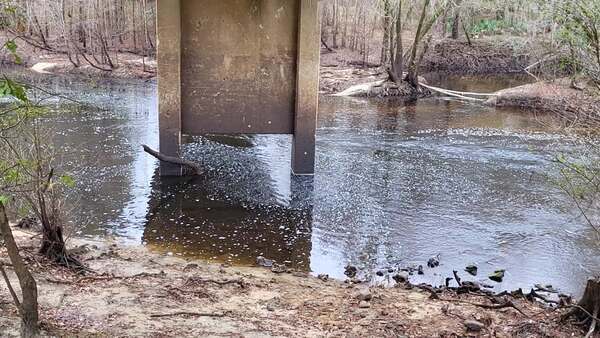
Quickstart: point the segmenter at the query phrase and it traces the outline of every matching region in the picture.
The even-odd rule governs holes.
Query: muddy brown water
[[[185,147],[185,154],[205,166],[207,173],[197,178],[161,179],[156,175],[157,162],[142,152],[141,144],[158,145],[156,84],[131,80],[116,82],[68,77],[34,78],[52,89],[108,109],[103,111],[50,100],[54,111],[46,121],[55,145],[65,154],[61,162],[76,176],[77,186],[70,194],[69,223],[79,236],[111,237],[130,244],[143,244],[170,255],[182,255],[235,264],[253,265],[258,255],[282,262],[292,267],[343,279],[346,264],[357,266],[365,276],[377,278],[376,271],[424,265],[430,257],[439,255],[441,266],[411,277],[413,281],[440,285],[456,269],[463,278],[493,284],[497,290],[529,288],[536,283],[550,284],[564,292],[580,294],[586,278],[600,270],[599,249],[590,229],[546,176],[555,169],[551,161],[556,154],[577,151],[581,141],[558,130],[557,122],[546,116],[511,110],[499,110],[449,99],[431,98],[408,104],[395,100],[320,97],[317,143],[317,166],[314,178],[290,176],[290,136],[194,137]],[[445,77],[431,78],[429,82],[458,90],[492,91],[529,81],[519,77]],[[487,274],[497,269],[507,269],[503,283],[487,281]],[[462,271],[467,264],[478,264],[479,276],[471,277]]]

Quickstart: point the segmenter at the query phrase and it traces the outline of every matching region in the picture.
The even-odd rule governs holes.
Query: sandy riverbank
[[[558,321],[564,310],[554,310],[521,298],[505,297],[495,298],[478,294],[459,294],[449,289],[438,294],[438,299],[432,299],[430,293],[407,285],[385,288],[334,280],[324,280],[299,272],[275,273],[265,268],[234,267],[191,260],[151,252],[140,246],[126,247],[115,244],[76,239],[71,241],[80,257],[95,273],[82,275],[46,262],[35,254],[37,236],[24,232],[16,232],[17,238],[38,282],[43,327],[49,335],[68,337],[185,337],[212,336],[275,336],[318,337],[322,336],[437,337],[480,336],[513,337],[562,337],[581,336],[580,328]],[[17,314],[5,287],[0,285],[0,331],[3,337],[15,336],[18,326]],[[514,303],[515,307],[493,309],[492,299]],[[0,261],[7,262],[6,253],[0,250]],[[476,331],[468,331],[466,324],[478,326]]]

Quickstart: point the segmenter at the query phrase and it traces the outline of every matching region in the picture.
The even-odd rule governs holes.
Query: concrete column
[[[296,106],[292,155],[292,169],[295,175],[309,175],[314,173],[315,165],[315,139],[318,105],[319,71],[320,45],[320,33],[318,9],[318,0],[299,0],[298,52],[297,61]]]
[[[179,156],[181,141],[181,101],[181,9],[180,0],[157,0],[157,25],[158,29],[157,44],[158,76],[158,92],[160,143],[160,153],[171,156]],[[160,176],[182,176],[182,166],[167,163],[160,163]]]

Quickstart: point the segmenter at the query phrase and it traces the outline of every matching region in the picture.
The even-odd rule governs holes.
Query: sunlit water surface
[[[291,267],[344,279],[344,267],[349,264],[359,267],[367,277],[389,268],[425,265],[428,259],[439,254],[441,266],[411,278],[438,285],[456,269],[465,278],[496,285],[496,289],[530,288],[535,283],[551,284],[565,292],[580,294],[586,278],[600,269],[599,248],[592,239],[592,232],[547,177],[555,168],[551,161],[556,154],[572,152],[580,147],[578,139],[561,133],[552,118],[437,98],[408,103],[392,100],[321,97],[318,122],[316,175],[312,178],[290,176],[290,136],[209,137],[190,139],[184,153],[204,166],[207,173],[197,178],[161,179],[156,175],[157,162],[142,151],[142,143],[157,148],[158,135],[156,85],[152,82],[89,80],[71,77],[36,78],[51,89],[108,109],[104,111],[49,102],[56,110],[47,120],[54,142],[64,155],[63,163],[76,176],[77,186],[69,198],[73,207],[68,219],[79,235],[116,238],[127,243],[141,243],[166,254],[191,256],[251,266],[259,255],[282,262]],[[521,78],[444,77],[430,80],[456,90],[492,91],[523,82]],[[497,284],[485,279],[495,269],[507,269],[504,283]],[[471,263],[479,265],[479,277],[467,277],[463,267]]]

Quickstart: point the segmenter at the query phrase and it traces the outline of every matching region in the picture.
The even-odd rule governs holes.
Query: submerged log
[[[143,147],[144,151],[154,157],[163,162],[180,165],[191,169],[194,175],[199,175],[203,173],[202,168],[197,163],[177,157],[169,156],[161,153],[151,148],[144,144]]]

